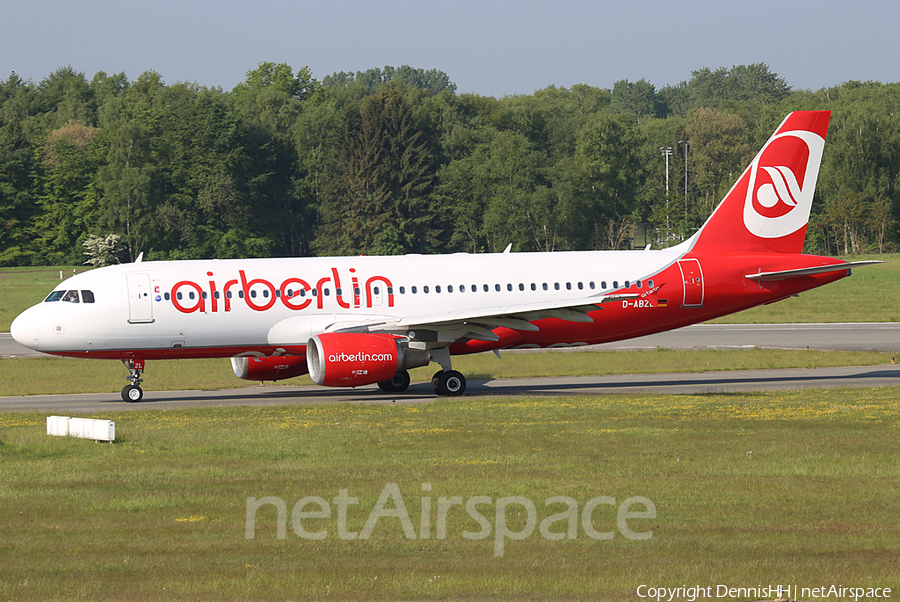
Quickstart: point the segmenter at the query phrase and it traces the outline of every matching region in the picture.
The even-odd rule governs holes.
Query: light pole
[[[678,141],[678,143],[684,145],[684,160],[685,168],[684,191],[684,223],[685,233],[686,235],[687,221],[687,205],[688,183],[688,163],[687,161],[689,141],[687,140]]]
[[[665,157],[666,173],[666,185],[665,183],[666,191],[666,245],[668,246],[670,238],[669,206],[669,158],[673,153],[673,147],[659,147],[659,149]]]

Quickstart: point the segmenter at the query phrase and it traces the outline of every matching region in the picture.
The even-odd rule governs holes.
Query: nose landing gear
[[[139,385],[142,383],[142,373],[144,369],[144,359],[132,359],[130,360],[122,360],[123,363],[130,372],[130,374],[127,378],[131,384],[127,385],[122,389],[121,394],[123,401],[130,402],[138,402],[142,400],[143,392]]]

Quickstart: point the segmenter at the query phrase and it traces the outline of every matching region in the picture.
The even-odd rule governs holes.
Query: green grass
[[[462,372],[470,379],[480,379],[680,372],[874,365],[887,364],[900,355],[900,341],[897,353],[839,351],[767,350],[759,349],[719,351],[711,350],[688,351],[661,349],[651,351],[605,352],[583,351],[504,352],[500,360],[491,353],[454,357],[454,368]],[[105,392],[118,392],[124,384],[127,372],[120,362],[47,357],[43,358],[0,358],[0,396]],[[236,379],[226,358],[147,362],[144,388],[149,391],[226,389],[252,386],[256,384]],[[414,382],[429,381],[437,368],[433,365],[410,371]],[[280,382],[290,385],[312,385],[308,376]]]
[[[717,323],[810,323],[833,322],[900,322],[900,302],[896,299],[900,289],[900,254],[842,257],[847,261],[875,260],[886,261],[884,264],[861,267],[853,270],[852,275],[839,281],[774,304],[761,306],[714,320]]]
[[[900,436],[900,388],[719,395],[485,398],[442,399],[426,405],[329,405],[103,413],[117,424],[115,445],[45,435],[45,414],[0,414],[0,599],[30,600],[305,599],[365,600],[637,600],[637,585],[676,587],[687,585],[753,587],[762,584],[885,586],[900,591],[900,497]],[[535,503],[538,524],[563,506],[544,506],[547,496],[569,496],[582,508],[592,497],[613,496],[616,505],[598,505],[592,527],[615,534],[608,542],[587,537],[579,519],[575,540],[550,541],[535,531],[522,541],[506,541],[503,557],[495,557],[494,532],[485,540],[466,540],[461,533],[481,528],[459,505],[448,511],[446,539],[436,539],[438,497],[491,498],[480,510],[494,527],[497,498],[519,495]],[[360,503],[349,507],[347,529],[359,532],[387,483],[396,483],[411,517],[414,539],[406,539],[397,517],[380,518],[369,539],[339,539],[333,500],[343,488]],[[615,507],[630,496],[645,496],[656,505],[656,518],[629,520],[634,531],[653,531],[649,541],[629,541],[616,528]],[[303,527],[328,534],[316,542],[295,535],[290,515],[295,502],[316,495],[332,505],[332,518],[304,520]],[[271,505],[258,510],[253,539],[245,539],[247,497],[281,497],[288,510],[286,539],[276,539],[276,513]],[[422,497],[431,498],[431,538],[419,538]],[[524,516],[513,507],[506,512],[511,529],[524,529]]]
[[[55,286],[60,283],[60,271],[64,278],[73,276],[73,269],[79,273],[87,270],[84,266],[74,267],[36,267],[0,268],[0,315],[0,331],[8,332],[13,319],[21,312],[44,299]]]
[[[851,277],[776,304],[756,308],[716,320],[725,323],[865,322],[895,322],[900,320],[900,304],[896,299],[900,277],[900,254],[845,257],[847,261],[874,259],[886,261],[884,265],[857,268]],[[43,299],[59,282],[59,270],[70,276],[73,270],[84,271],[84,266],[78,267],[0,268],[0,331],[7,332],[12,321],[21,311]]]

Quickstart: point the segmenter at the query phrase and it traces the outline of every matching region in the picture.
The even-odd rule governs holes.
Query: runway
[[[465,396],[592,396],[622,393],[684,394],[729,393],[794,390],[808,388],[867,387],[900,386],[900,365],[883,366],[689,373],[481,380],[470,380]],[[0,411],[45,412],[64,414],[94,414],[105,411],[154,409],[165,410],[222,406],[244,406],[343,403],[378,404],[415,404],[432,402],[436,399],[428,383],[416,383],[402,394],[385,394],[373,385],[356,389],[332,389],[310,386],[249,386],[244,388],[213,391],[146,391],[144,401],[132,404],[123,402],[117,393],[14,397],[0,397]]]

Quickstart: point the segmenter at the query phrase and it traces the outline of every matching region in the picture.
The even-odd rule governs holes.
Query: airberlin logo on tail
[[[757,156],[750,167],[750,176],[743,214],[745,226],[753,234],[762,238],[780,238],[793,233],[805,226],[808,220],[825,140],[816,134],[808,131],[788,131],[774,136]]]

